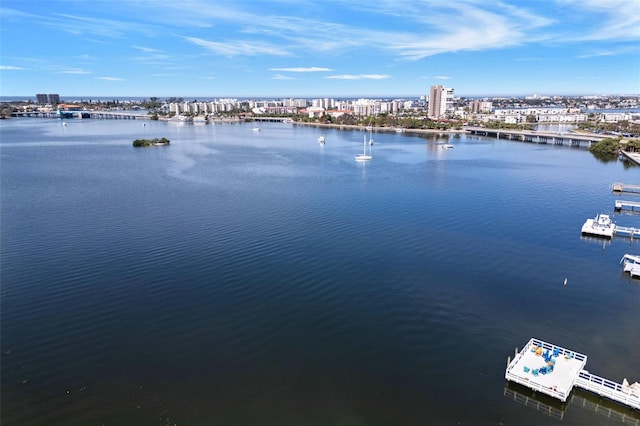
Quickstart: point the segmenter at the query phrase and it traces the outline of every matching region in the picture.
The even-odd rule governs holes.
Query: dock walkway
[[[628,406],[632,407],[636,409],[640,409],[640,391],[636,392],[633,390],[623,386],[623,385],[592,374],[585,370],[579,372],[575,384],[579,387]]]
[[[616,225],[615,228],[615,236],[623,236],[632,238],[640,236],[640,228],[628,227],[620,226]]]
[[[612,185],[612,191],[614,192],[618,192],[622,193],[624,192],[631,193],[640,194],[640,185],[629,184],[625,184],[620,182],[614,182]]]
[[[636,211],[640,210],[640,202],[633,201],[619,200],[615,200],[614,206],[615,210],[621,210],[626,209],[634,211]]]
[[[521,384],[535,391],[543,393],[565,402],[569,396],[574,386],[579,387],[633,408],[640,410],[640,389],[636,391],[636,387],[617,383],[601,377],[593,375],[584,369],[587,359],[586,355],[539,340],[532,337],[522,350],[516,353],[513,360],[509,359],[505,373],[506,380]]]
[[[621,153],[623,157],[639,166],[640,164],[640,152],[631,152],[623,150],[621,150]]]

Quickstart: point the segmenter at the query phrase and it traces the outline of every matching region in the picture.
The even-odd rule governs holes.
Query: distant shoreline
[[[317,127],[338,129],[359,130],[367,131],[369,127],[362,125],[349,125],[335,124],[321,123],[299,122],[294,122],[291,124]],[[423,133],[427,134],[450,133],[466,133],[466,130],[462,129],[449,129],[445,130],[431,129],[414,129],[402,128],[402,132],[397,133]],[[393,132],[397,132],[395,128],[374,126],[372,129],[378,131]]]

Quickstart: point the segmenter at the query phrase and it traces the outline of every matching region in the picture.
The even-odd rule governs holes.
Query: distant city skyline
[[[0,95],[4,97],[56,93],[62,97],[234,97],[238,98],[389,97],[417,97],[428,94],[433,84],[454,88],[456,96],[599,95],[640,95],[640,0],[505,0],[496,2],[427,0],[402,2],[380,0],[372,4],[335,0],[316,1],[252,0],[229,1],[99,0],[88,2],[73,0],[4,0],[0,6]]]

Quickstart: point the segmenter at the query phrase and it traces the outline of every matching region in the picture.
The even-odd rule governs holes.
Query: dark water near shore
[[[179,125],[162,122],[71,120],[64,126],[57,120],[15,119],[0,122],[1,220],[1,419],[3,425],[457,425],[624,424],[620,416],[640,422],[638,413],[580,391],[565,405],[539,395],[536,400],[561,414],[561,420],[514,401],[511,391],[522,397],[534,395],[522,387],[505,385],[504,370],[507,356],[533,336],[588,354],[588,370],[613,380],[640,381],[640,281],[624,276],[618,262],[624,253],[640,254],[640,241],[617,238],[610,242],[580,237],[582,222],[600,212],[613,212],[612,182],[640,183],[640,168],[596,161],[587,150],[463,136],[375,133],[374,160],[363,165],[352,160],[362,149],[362,132],[320,129],[272,123],[253,133],[251,124]],[[133,138],[168,137],[171,146],[133,149]],[[619,225],[640,227],[640,215],[615,214]],[[327,139],[324,148],[315,141],[322,131]],[[456,147],[447,151],[439,146],[447,141]]]

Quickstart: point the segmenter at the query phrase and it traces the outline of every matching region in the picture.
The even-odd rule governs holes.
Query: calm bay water
[[[624,276],[618,262],[624,253],[640,253],[640,242],[617,238],[609,243],[579,236],[584,219],[613,209],[612,182],[640,183],[640,168],[596,161],[587,150],[464,136],[374,133],[373,161],[360,165],[352,157],[362,151],[362,132],[320,129],[277,123],[263,124],[261,132],[252,132],[252,124],[179,125],[162,122],[71,120],[12,119],[0,122],[1,238],[2,423],[6,425],[277,425],[624,424],[619,415],[640,423],[638,413],[577,390],[568,405],[538,395],[562,420],[514,401],[512,396],[532,397],[532,392],[504,382],[505,359],[532,336],[588,354],[588,371],[616,380],[640,381],[640,281]],[[169,137],[171,146],[133,149],[134,138]],[[617,224],[640,227],[640,215],[614,215]],[[315,141],[322,132],[327,138],[324,148]],[[446,142],[456,147],[447,151],[439,146]]]

